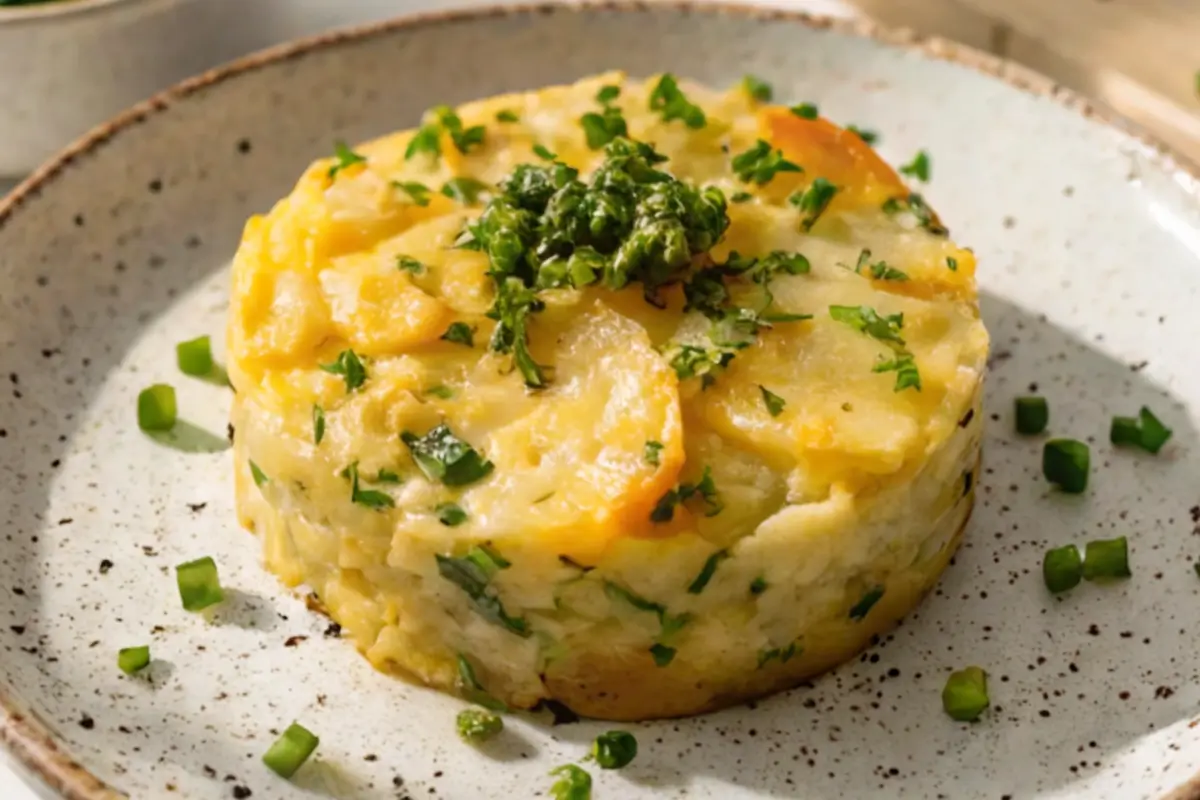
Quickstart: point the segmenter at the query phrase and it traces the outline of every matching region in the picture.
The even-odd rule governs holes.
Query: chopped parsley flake
[[[552,152],[542,144],[538,143],[533,146],[532,149],[533,153],[543,160],[550,161],[554,161],[558,158],[557,154]]]
[[[830,317],[847,325],[887,345],[893,352],[893,358],[879,362],[872,369],[878,373],[893,371],[897,373],[894,389],[897,393],[909,387],[921,391],[920,375],[912,355],[906,348],[906,344],[900,333],[903,323],[903,313],[881,317],[873,308],[862,306],[830,306]]]
[[[353,150],[343,141],[337,141],[335,144],[335,162],[329,169],[327,174],[329,179],[334,179],[339,172],[356,164],[365,164],[367,159]]]
[[[891,267],[884,261],[870,263],[871,253],[870,249],[862,249],[855,269],[856,273],[863,274],[865,269],[872,279],[881,280],[905,281],[909,278],[906,273]]]
[[[620,109],[614,106],[606,106],[601,113],[589,112],[581,116],[580,123],[584,131],[588,147],[594,150],[602,148],[618,137],[624,137],[628,135],[627,124]]]
[[[435,507],[435,511],[441,524],[450,527],[455,527],[464,523],[468,517],[466,512],[458,505],[452,502],[444,502]]]
[[[851,124],[846,126],[845,130],[859,137],[865,143],[869,145],[873,145],[879,140],[879,133],[869,130],[863,129]]]
[[[809,120],[814,120],[818,118],[819,114],[819,110],[817,106],[811,103],[806,102],[790,107],[791,113],[798,117]]]
[[[480,194],[492,191],[488,184],[471,177],[462,176],[453,178],[445,183],[440,191],[443,195],[465,205],[472,205],[478,202]]]
[[[402,441],[407,445],[416,464],[430,481],[438,481],[448,486],[460,486],[475,482],[487,476],[493,469],[493,464],[484,458],[472,447],[455,436],[447,425],[440,424],[421,437],[406,431],[401,436]]]
[[[419,154],[424,153],[431,154],[435,160],[441,155],[440,136],[440,126],[435,123],[428,123],[421,126],[415,133],[406,148],[404,156],[405,160],[411,160]]]
[[[481,125],[464,128],[460,117],[449,106],[440,106],[433,111],[441,126],[450,136],[453,143],[460,153],[467,154],[474,147],[482,144],[487,130]]]
[[[867,591],[862,597],[849,611],[849,616],[852,620],[859,621],[865,618],[878,601],[883,597],[885,591],[883,586],[876,586]]]
[[[838,187],[823,177],[818,177],[802,192],[794,194],[788,200],[802,212],[801,229],[807,233],[825,211],[838,191]]]
[[[749,588],[750,593],[755,596],[760,595],[765,592],[769,585],[761,575],[752,581]]]
[[[662,76],[651,93],[649,99],[649,109],[660,113],[664,122],[669,122],[677,119],[683,121],[687,127],[697,130],[706,126],[706,116],[701,108],[691,103],[680,89],[674,76],[668,73]]]
[[[519,117],[517,113],[510,109],[504,109],[496,113],[495,117],[498,122],[505,123],[514,123],[519,121]]]
[[[743,182],[751,182],[761,185],[768,183],[780,172],[800,173],[804,170],[798,165],[784,158],[781,150],[772,148],[765,140],[759,139],[751,148],[733,157],[731,164],[733,170]]]
[[[313,434],[314,444],[319,445],[323,439],[325,433],[326,423],[324,411],[320,405],[314,404],[312,409],[313,427]]]
[[[744,191],[739,191],[730,196],[730,202],[740,204],[750,200],[754,197],[750,192]]]
[[[657,667],[666,667],[672,662],[677,652],[675,648],[660,643],[655,643],[649,650]]]
[[[673,519],[675,507],[684,503],[698,496],[703,499],[706,507],[705,516],[712,517],[720,513],[724,508],[711,473],[711,468],[706,466],[700,480],[695,483],[682,483],[664,494],[650,514],[651,521],[655,523],[665,523]]]
[[[946,265],[950,271],[957,271],[958,267],[958,262],[956,258],[947,256],[946,259]]]
[[[604,85],[597,93],[595,100],[604,105],[608,105],[619,97],[622,89],[616,85]]]
[[[394,471],[380,467],[374,480],[377,483],[383,483],[398,484],[402,482],[399,474]]]
[[[488,621],[524,638],[532,634],[527,620],[522,617],[512,617],[505,610],[500,600],[489,589],[490,580],[495,573],[510,566],[509,562],[485,546],[474,546],[463,558],[454,558],[437,554],[436,558],[439,574],[462,589],[469,598],[475,611]]]
[[[409,256],[401,254],[396,256],[396,264],[398,269],[415,274],[421,274],[425,268],[422,262]]]
[[[366,380],[367,376],[366,370],[361,360],[353,350],[348,349],[339,353],[337,360],[330,364],[319,364],[319,368],[326,372],[343,376],[347,391],[351,392],[361,387]]]
[[[362,489],[360,485],[359,471],[357,462],[354,462],[343,470],[342,475],[351,481],[351,501],[356,504],[363,505],[378,510],[394,507],[395,503],[393,498],[385,492]]]
[[[785,400],[781,397],[773,393],[764,387],[760,385],[759,388],[764,402],[771,416],[779,416],[782,412],[786,404]]]
[[[899,171],[905,175],[916,178],[922,182],[927,182],[930,180],[931,168],[930,158],[926,151],[920,149],[911,162],[900,167]]]
[[[470,347],[474,345],[473,339],[474,329],[465,322],[458,321],[451,324],[446,331],[440,338],[446,341]]]
[[[660,465],[660,455],[665,446],[661,443],[656,441],[647,441],[645,445],[644,456],[645,460],[650,464],[656,466]]]
[[[759,102],[767,103],[771,101],[773,96],[773,88],[770,84],[753,75],[747,74],[742,81],[742,88],[750,97]]]
[[[919,225],[924,228],[932,234],[938,236],[946,236],[949,232],[939,221],[933,211],[926,203],[921,195],[912,192],[907,197],[897,198],[890,198],[883,203],[882,210],[886,213],[893,215],[904,212],[911,213]]]
[[[431,387],[425,390],[425,394],[440,398],[441,399],[449,399],[453,398],[454,394],[453,390],[449,387],[440,384]]]
[[[758,653],[757,668],[761,669],[767,665],[770,661],[777,659],[782,663],[785,663],[801,653],[802,649],[798,647],[797,643],[793,642],[783,648],[776,648],[764,649]]]
[[[392,186],[408,195],[411,201],[416,205],[422,207],[428,206],[430,202],[429,196],[431,191],[427,186],[419,182],[413,181],[392,181]]]

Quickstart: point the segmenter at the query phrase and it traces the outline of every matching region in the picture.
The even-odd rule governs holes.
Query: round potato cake
[[[262,539],[267,567],[289,585],[307,585],[371,663],[468,696],[526,708],[551,698],[586,716],[630,720],[693,714],[790,686],[849,658],[913,607],[946,567],[972,508],[988,337],[979,317],[973,253],[952,243],[937,216],[854,131],[837,127],[810,106],[771,106],[754,83],[720,93],[664,75],[643,82],[614,72],[558,87],[430,110],[420,126],[318,160],[268,214],[249,220],[234,263],[228,336],[239,516]]]

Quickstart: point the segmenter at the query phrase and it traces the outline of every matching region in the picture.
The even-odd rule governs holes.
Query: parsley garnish
[[[451,399],[454,395],[453,390],[449,387],[440,384],[431,387],[425,390],[425,394],[443,399]]]
[[[360,489],[358,462],[353,462],[341,472],[342,476],[348,478],[351,482],[351,502],[377,510],[395,507],[394,499],[386,493],[374,490]]]
[[[429,195],[431,190],[422,183],[414,181],[392,181],[392,186],[406,193],[414,204],[421,207],[428,206],[430,202]]]
[[[869,145],[873,145],[878,141],[879,137],[878,133],[870,130],[862,129],[854,125],[846,125],[845,130],[856,135],[865,143]]]
[[[931,167],[929,155],[926,151],[920,150],[909,164],[904,165],[900,167],[899,171],[903,174],[916,178],[922,182],[928,182],[930,178]]]
[[[541,310],[543,305],[534,292],[523,285],[519,278],[508,278],[497,285],[497,297],[493,306],[486,315],[498,322],[490,342],[490,348],[496,352],[513,354],[515,365],[522,374],[526,386],[533,388],[543,388],[547,382],[541,366],[536,363],[528,350],[527,319],[529,314]]]
[[[863,596],[849,611],[849,617],[856,621],[860,621],[865,618],[870,611],[875,605],[884,595],[884,587],[880,586],[876,586],[866,592]]]
[[[484,458],[470,445],[457,438],[445,423],[437,426],[421,437],[407,431],[401,434],[401,439],[409,448],[414,461],[430,481],[439,481],[448,486],[460,486],[475,482],[487,476],[493,469],[493,464]]]
[[[784,409],[786,403],[784,399],[760,385],[759,388],[764,402],[770,415],[774,417],[780,415]]]
[[[814,104],[805,102],[791,107],[789,111],[798,117],[809,120],[814,120],[818,118],[819,114],[818,107]]]
[[[519,117],[517,113],[510,109],[504,109],[496,113],[495,118],[498,122],[507,123],[514,123],[519,121]]]
[[[396,256],[396,264],[398,269],[415,274],[421,274],[425,268],[422,262],[407,255],[400,254]]]
[[[730,196],[730,202],[739,204],[750,200],[754,197],[750,192],[744,191],[739,191]]]
[[[773,89],[770,84],[752,75],[748,74],[743,77],[742,86],[743,90],[755,100],[761,102],[771,102],[773,95]]]
[[[909,387],[921,391],[920,375],[912,355],[906,348],[906,344],[899,332],[903,326],[903,314],[898,314],[880,317],[874,309],[864,306],[830,306],[830,314],[833,319],[848,325],[865,334],[885,344],[892,349],[894,356],[891,360],[882,361],[873,367],[874,373],[893,371],[897,373],[894,391],[898,392]]]
[[[543,160],[549,161],[553,161],[557,160],[558,156],[543,145],[539,143],[533,146],[532,149],[533,153]]]
[[[958,267],[958,262],[956,258],[947,256],[946,261],[947,266],[950,271],[957,271]]]
[[[510,563],[485,545],[473,546],[464,557],[456,558],[436,554],[436,558],[439,574],[459,587],[468,595],[475,611],[487,620],[525,638],[532,634],[526,618],[509,616],[500,600],[489,589],[490,580],[499,571],[509,567]]]
[[[794,194],[789,198],[789,202],[800,209],[804,215],[801,221],[801,230],[808,232],[824,212],[838,191],[838,187],[823,177],[818,177],[801,193]]]
[[[868,249],[862,249],[855,268],[855,273],[862,274],[865,268],[874,280],[883,280],[904,281],[908,280],[907,274],[891,267],[884,261],[869,263],[872,252]]]
[[[649,97],[649,110],[660,112],[664,123],[678,119],[683,121],[687,127],[697,130],[706,126],[706,118],[702,109],[691,103],[680,89],[674,76],[668,73],[661,77]]]
[[[456,148],[463,154],[468,154],[471,148],[482,144],[486,131],[484,125],[477,125],[464,129],[461,119],[449,106],[438,106],[433,112],[442,127],[450,136]]]
[[[749,588],[750,593],[755,596],[760,595],[765,592],[768,587],[766,580],[763,577],[759,576],[752,581]]]
[[[702,498],[706,506],[706,516],[711,517],[720,513],[724,508],[711,473],[711,468],[706,466],[700,481],[694,483],[682,483],[667,492],[657,503],[650,516],[651,522],[664,523],[673,519],[675,507],[688,501],[697,496]]]
[[[711,555],[705,562],[700,572],[687,588],[688,593],[693,594],[700,594],[712,579],[720,562],[729,556],[728,552],[724,550],[719,550]]]
[[[649,650],[655,662],[656,666],[661,667],[668,666],[674,658],[677,652],[675,648],[658,643],[654,643]]]
[[[473,347],[473,337],[474,329],[465,322],[458,321],[450,324],[447,330],[440,338],[446,341],[467,346],[468,347]]]
[[[392,470],[381,467],[378,471],[374,481],[377,483],[383,483],[398,484],[402,482],[399,474]]]
[[[661,442],[653,441],[647,441],[645,445],[644,456],[645,460],[650,464],[658,467],[660,463],[660,456],[664,446]]]
[[[453,178],[445,183],[440,191],[443,195],[465,205],[471,205],[477,202],[481,193],[491,191],[491,187],[487,184],[474,178],[462,176]]]
[[[757,666],[760,670],[769,662],[774,659],[778,659],[781,663],[785,663],[802,652],[794,641],[784,648],[763,649],[758,656]]]
[[[341,375],[344,379],[348,393],[354,391],[363,385],[367,377],[366,369],[354,350],[346,349],[339,354],[336,361],[330,364],[322,364],[318,365],[321,370],[332,374]]]
[[[777,149],[773,150],[768,142],[759,138],[754,146],[732,158],[731,166],[742,182],[751,182],[761,185],[768,183],[780,172],[804,172],[800,166],[784,158],[781,150]]]
[[[617,137],[623,137],[628,135],[626,122],[619,108],[612,106],[606,106],[602,113],[590,112],[583,115],[579,122],[584,130],[588,147],[594,150],[602,148]]]
[[[423,125],[416,131],[406,147],[404,157],[406,161],[410,160],[420,153],[427,153],[433,156],[435,160],[441,155],[440,138],[440,126],[435,123],[428,123]]]
[[[354,151],[342,141],[337,141],[335,144],[335,164],[330,167],[327,174],[329,179],[334,179],[340,171],[356,164],[365,164],[368,159]]]
[[[619,97],[622,89],[617,85],[605,85],[597,92],[596,101],[606,106]]]
[[[689,344],[681,344],[669,362],[680,380],[684,380],[698,376],[702,378],[705,387],[711,384],[714,379],[713,373],[727,366],[735,354],[719,349],[711,349]]]
[[[315,445],[319,445],[323,439],[325,433],[326,423],[324,411],[321,406],[314,404],[312,409],[313,427],[313,437]]]
[[[897,198],[890,198],[883,203],[882,210],[886,213],[892,215],[903,212],[911,213],[920,225],[931,233],[938,236],[946,236],[949,232],[937,219],[933,211],[925,202],[922,196],[912,192],[907,197]]]
[[[439,521],[444,525],[450,527],[455,527],[464,523],[468,517],[465,511],[458,505],[452,502],[446,502],[438,505],[434,509],[438,516]]]

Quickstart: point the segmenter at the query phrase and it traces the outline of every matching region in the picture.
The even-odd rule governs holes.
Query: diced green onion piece
[[[177,417],[176,397],[174,388],[167,384],[155,384],[141,391],[138,397],[137,406],[138,426],[144,431],[167,431],[174,427]]]
[[[1019,397],[1015,399],[1015,409],[1016,429],[1018,433],[1030,435],[1042,433],[1046,429],[1048,422],[1048,405],[1045,398],[1033,396]]]
[[[550,795],[555,800],[591,800],[592,779],[589,773],[574,764],[567,764],[551,770],[549,774],[557,779],[550,789]]]
[[[126,675],[132,675],[149,665],[151,659],[149,646],[135,646],[137,647],[122,648],[118,653],[118,666]]]
[[[220,583],[216,564],[210,556],[176,566],[177,583],[184,610],[198,611],[218,603],[224,600],[224,594]]]
[[[943,690],[942,699],[945,712],[953,719],[966,722],[975,721],[989,705],[986,673],[981,668],[972,666],[950,674]]]
[[[1043,563],[1043,576],[1045,584],[1048,590],[1054,593],[1060,593],[1073,588],[1079,584],[1083,575],[1082,558],[1077,547],[1073,545],[1067,545],[1062,547],[1051,549],[1046,552]]]
[[[290,778],[297,770],[315,751],[319,743],[319,738],[298,723],[292,723],[264,754],[262,759],[265,765],[283,778]]]
[[[1055,439],[1046,442],[1043,452],[1043,473],[1047,480],[1059,486],[1062,491],[1069,493],[1082,493],[1087,487],[1090,462],[1090,451],[1085,443],[1069,439]]]
[[[1083,566],[1083,577],[1088,580],[1131,577],[1128,559],[1128,546],[1126,537],[1119,537],[1114,539],[1090,541],[1086,545]]]
[[[463,740],[473,744],[483,743],[501,732],[504,726],[502,718],[496,714],[488,710],[480,708],[468,708],[459,712],[456,719],[456,726],[458,734]]]
[[[1131,445],[1139,447],[1155,455],[1172,436],[1172,431],[1161,423],[1148,408],[1144,407],[1140,410],[1138,418],[1124,417],[1113,417],[1110,429],[1110,441],[1116,445]]]
[[[212,355],[210,337],[205,335],[191,340],[178,343],[176,347],[178,367],[184,374],[192,376],[205,376],[211,373],[214,364]]]
[[[629,731],[613,730],[602,734],[594,740],[591,754],[601,768],[606,769],[619,769],[625,767],[634,760],[638,751],[638,744],[636,738]]]
[[[1112,419],[1110,429],[1110,442],[1116,445],[1129,445],[1140,446],[1141,440],[1141,432],[1136,418],[1119,416]]]

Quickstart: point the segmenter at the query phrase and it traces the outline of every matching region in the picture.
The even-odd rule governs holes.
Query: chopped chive
[[[342,473],[343,477],[347,477],[351,482],[351,502],[377,510],[393,508],[395,504],[394,499],[385,492],[360,488],[360,479],[357,461],[347,467]]]
[[[862,597],[850,610],[848,615],[852,620],[859,621],[865,618],[870,611],[883,596],[885,592],[884,586],[876,586],[867,591]]]
[[[711,555],[705,562],[700,572],[687,588],[688,593],[693,594],[700,594],[711,580],[716,571],[717,567],[721,561],[728,557],[727,551],[723,550],[719,550]]]
[[[126,675],[132,675],[148,666],[151,659],[149,646],[138,646],[120,649],[118,653],[118,666]]]
[[[1015,425],[1018,433],[1030,435],[1039,434],[1045,430],[1048,424],[1048,405],[1045,398],[1037,396],[1017,397],[1014,402],[1015,410]]]
[[[324,411],[320,405],[314,404],[312,409],[313,425],[313,432],[314,444],[319,445],[323,439],[326,427],[326,423]]]
[[[660,455],[665,446],[661,443],[656,441],[646,441],[644,452],[644,458],[648,463],[657,467],[660,463]]]
[[[760,385],[760,391],[769,414],[774,417],[780,415],[784,409],[786,403],[784,399]]]
[[[1090,462],[1090,452],[1087,444],[1071,439],[1054,439],[1046,442],[1043,452],[1043,473],[1047,480],[1056,485],[1063,491],[1069,493],[1082,493],[1087,487]]]
[[[759,102],[771,102],[773,95],[773,89],[770,84],[753,75],[748,74],[743,77],[742,88],[750,97]]]
[[[1140,446],[1141,434],[1137,418],[1118,416],[1112,419],[1110,429],[1110,442],[1116,445],[1129,445]]]
[[[926,151],[920,149],[911,162],[900,167],[899,170],[902,174],[916,178],[922,182],[928,182],[930,179],[931,167],[929,155]]]
[[[465,522],[468,518],[467,513],[457,504],[450,502],[442,503],[435,507],[435,511],[441,524],[450,527],[455,527]]]
[[[204,335],[191,340],[178,343],[176,347],[178,368],[185,374],[191,376],[204,377],[212,372],[214,364],[212,354],[210,336]]]
[[[1097,540],[1086,543],[1083,567],[1083,578],[1089,581],[1099,579],[1122,578],[1130,577],[1131,573],[1128,562],[1128,546],[1126,536],[1108,540]]]
[[[814,120],[818,118],[819,114],[819,109],[815,104],[804,102],[790,108],[791,113],[803,119]]]
[[[256,486],[260,487],[269,481],[268,477],[254,461],[250,460],[248,463],[252,478]]]
[[[456,719],[456,727],[458,735],[465,741],[471,744],[480,744],[491,739],[502,731],[504,726],[502,718],[491,711],[480,708],[468,708],[459,712]]]
[[[479,681],[469,660],[459,652],[457,656],[458,676],[458,688],[464,698],[470,702],[496,712],[505,712],[509,709],[505,704],[487,692]]]
[[[659,667],[666,667],[671,663],[676,654],[676,649],[656,642],[650,649],[650,651],[655,663]]]
[[[366,163],[367,159],[363,156],[354,151],[343,141],[335,141],[335,163],[328,169],[327,176],[330,179],[334,179],[340,171],[356,164]]]
[[[139,428],[144,431],[164,431],[172,429],[176,422],[177,416],[176,397],[174,388],[167,384],[155,384],[139,392],[137,404],[137,415]]]
[[[574,764],[568,764],[556,768],[550,771],[549,775],[557,778],[550,790],[550,794],[553,800],[591,800],[592,779],[589,773]]]
[[[543,160],[550,161],[557,160],[558,156],[543,145],[539,143],[533,146],[532,149],[533,153]]]
[[[977,720],[989,704],[986,672],[979,667],[971,666],[951,674],[947,680],[942,693],[943,708],[950,717],[958,721],[969,722]]]
[[[1116,445],[1133,445],[1153,454],[1158,453],[1172,435],[1172,430],[1168,428],[1146,407],[1142,407],[1138,418],[1124,417],[1113,417],[1110,429],[1110,441]]]
[[[760,595],[765,592],[768,587],[767,583],[763,577],[759,576],[752,581],[749,588],[750,593],[755,596]]]
[[[1068,545],[1051,549],[1046,552],[1043,562],[1043,574],[1044,582],[1048,590],[1054,593],[1060,593],[1073,588],[1079,584],[1083,576],[1083,564],[1081,556],[1077,547],[1073,545]]]
[[[316,749],[319,743],[319,738],[298,723],[293,722],[271,746],[262,758],[265,765],[277,774],[286,779],[291,777]]]
[[[591,753],[597,764],[603,769],[619,769],[625,767],[634,760],[638,751],[638,743],[633,734],[622,730],[613,730],[602,734],[594,740]]]
[[[207,556],[193,561],[178,565],[176,569],[177,584],[184,610],[198,611],[224,601],[224,594],[220,583],[216,564],[212,558]]]

